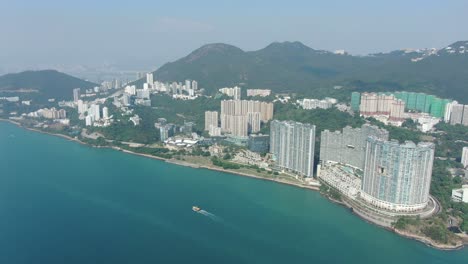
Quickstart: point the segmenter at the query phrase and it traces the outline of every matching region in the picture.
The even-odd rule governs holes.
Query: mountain
[[[24,95],[29,94],[35,99],[42,100],[50,98],[63,99],[72,99],[72,89],[77,88],[88,89],[98,85],[84,80],[53,70],[41,70],[39,71],[26,71],[18,73],[13,73],[0,76],[0,92],[16,93],[20,92]]]
[[[451,98],[468,103],[468,41],[458,41],[440,50],[434,49],[400,50],[387,53],[372,54],[367,56],[354,56],[313,49],[301,43],[302,42],[275,42],[260,50],[254,51],[244,51],[234,46],[220,43],[205,45],[179,60],[165,64],[154,73],[156,79],[163,81],[182,81],[186,79],[194,79],[211,94],[221,87],[240,85],[250,88],[269,88],[277,92],[298,92],[310,96],[336,96],[340,98],[348,96],[351,91],[383,91],[402,90],[431,93],[446,98]],[[136,83],[142,85],[143,79]],[[344,87],[340,89],[333,89],[333,87]]]

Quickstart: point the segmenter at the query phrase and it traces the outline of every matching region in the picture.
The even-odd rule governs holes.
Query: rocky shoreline
[[[468,237],[465,242],[458,243],[454,245],[444,244],[439,243],[433,240],[428,237],[419,235],[387,226],[384,226],[376,222],[371,220],[370,218],[366,217],[354,209],[351,205],[344,201],[339,201],[328,196],[329,195],[324,195],[327,199],[333,203],[337,204],[346,208],[350,209],[352,213],[360,218],[366,222],[370,224],[375,225],[405,238],[417,241],[422,243],[430,247],[440,250],[449,251],[458,250],[464,248],[468,243]]]
[[[441,250],[456,250],[464,248],[465,244],[463,242],[452,245],[441,244],[436,242],[429,238],[418,235],[404,231],[393,228],[394,229],[388,229],[399,235],[403,237],[421,242],[428,246]]]

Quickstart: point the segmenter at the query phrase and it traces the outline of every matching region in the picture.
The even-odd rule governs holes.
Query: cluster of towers
[[[421,210],[426,207],[429,201],[429,193],[434,155],[434,143],[422,142],[418,144],[408,141],[401,144],[397,141],[389,139],[388,132],[375,126],[364,125],[360,128],[353,129],[348,126],[341,131],[331,132],[326,130],[321,133],[321,141],[320,158],[322,164],[337,163],[350,166],[363,172],[361,176],[360,197],[369,204],[382,209],[398,212],[411,212]]]

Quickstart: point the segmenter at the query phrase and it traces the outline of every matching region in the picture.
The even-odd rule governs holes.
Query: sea
[[[468,249],[453,251],[440,251],[365,222],[345,208],[330,202],[316,192],[273,182],[202,169],[190,168],[107,149],[94,148],[54,136],[29,131],[6,122],[0,122],[0,263],[4,264],[127,263],[357,263],[399,263],[468,263]],[[202,212],[191,211],[194,205],[201,207]]]

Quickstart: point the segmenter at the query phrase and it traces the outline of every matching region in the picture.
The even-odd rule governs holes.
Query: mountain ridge
[[[334,91],[333,86],[342,86],[347,97],[352,90],[360,90],[364,87],[371,90],[379,91],[387,89],[426,92],[468,103],[468,52],[461,52],[461,47],[468,41],[461,41],[455,42],[441,49],[398,50],[388,53],[373,54],[365,56],[344,55],[322,50],[317,50],[309,47],[298,41],[290,42],[274,42],[261,49],[253,51],[245,51],[232,45],[220,43],[207,44],[176,61],[166,63],[154,72],[155,78],[161,81],[182,81],[186,79],[195,79],[209,94],[224,86],[242,85],[253,88],[257,87],[270,88],[277,92],[296,92],[320,97],[327,96],[338,96],[343,95],[343,91]],[[455,50],[455,46],[458,52],[447,53],[446,50]],[[137,84],[142,86],[143,80],[139,80]]]

